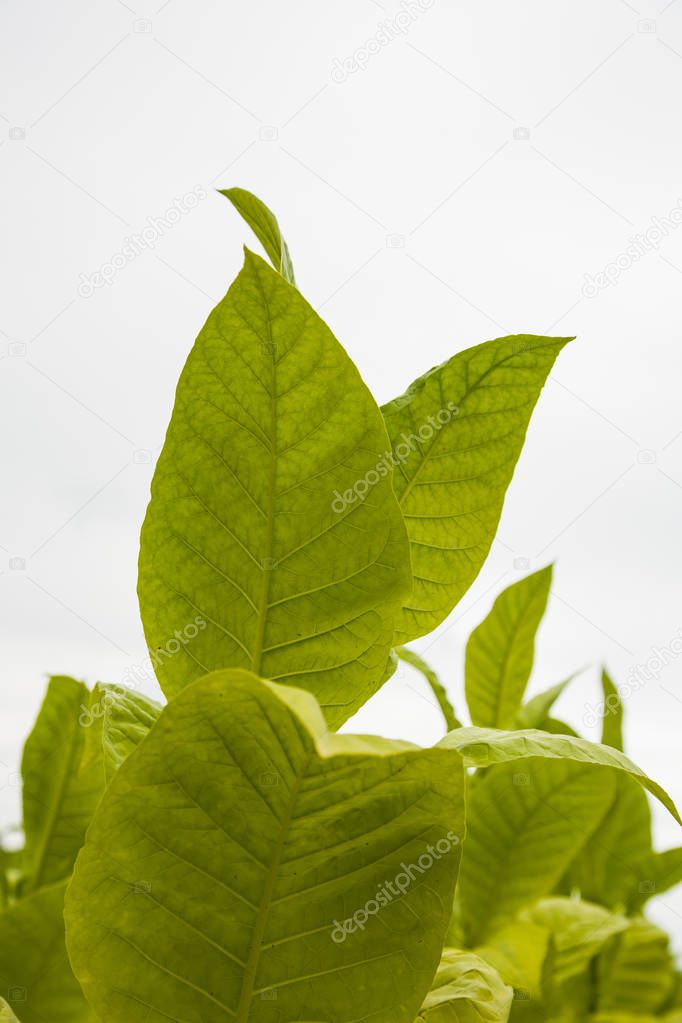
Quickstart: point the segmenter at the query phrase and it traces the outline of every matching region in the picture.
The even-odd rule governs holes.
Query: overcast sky
[[[439,669],[461,713],[463,644],[501,589],[528,571],[555,560],[555,582],[531,684],[532,693],[587,665],[557,709],[582,730],[598,697],[598,666],[605,662],[620,685],[649,671],[626,702],[629,753],[682,802],[679,735],[682,724],[682,658],[665,654],[682,629],[682,405],[682,227],[681,130],[682,0],[521,0],[370,0],[226,3],[215,0],[65,0],[61,3],[2,0],[0,154],[4,296],[0,318],[0,384],[4,493],[0,514],[3,657],[0,726],[0,819],[18,817],[17,765],[49,672],[117,682],[145,656],[135,592],[138,534],[179,371],[201,324],[237,271],[248,232],[214,188],[238,184],[258,192],[276,210],[290,245],[301,290],[333,327],[380,402],[392,397],[430,366],[471,345],[510,332],[578,335],[561,356],[537,407],[490,559],[450,622],[415,646]],[[353,720],[353,727],[430,743],[442,729],[437,710],[416,676],[406,668]],[[656,915],[682,945],[682,894],[658,899]],[[128,238],[146,233],[147,247],[122,269],[110,271]],[[658,846],[680,843],[675,824],[655,808]],[[110,282],[95,288],[92,276],[105,268]],[[169,215],[177,200],[190,211]]]

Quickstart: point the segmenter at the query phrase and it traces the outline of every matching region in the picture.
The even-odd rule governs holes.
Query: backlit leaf
[[[506,492],[523,444],[530,417],[553,362],[569,339],[516,335],[490,341],[461,352],[413,382],[404,394],[382,407],[397,465],[393,482],[405,518],[411,544],[414,586],[398,625],[396,642],[402,644],[432,631],[455,607],[478,574],[486,558],[498,524]]]
[[[106,1023],[146,1023],[152,1018],[212,1023],[277,1021],[358,1020],[367,1015],[378,1023],[413,1023],[437,967],[452,905],[463,824],[463,771],[461,761],[444,749],[421,750],[404,743],[368,736],[328,734],[315,700],[305,691],[264,682],[240,670],[215,673],[191,685],[165,707],[153,729],[117,771],[96,814],[69,889],[66,914],[69,949],[76,973],[96,1011]]]
[[[168,434],[154,476],[151,501],[142,531],[138,587],[144,628],[162,687],[169,698],[206,671],[232,666],[248,668],[261,676],[312,690],[336,728],[378,689],[386,675],[396,613],[411,584],[408,543],[385,455],[389,443],[379,410],[345,351],[299,293],[261,259],[248,252],[243,269],[202,330],[182,372]]]
[[[490,613],[472,633],[467,643],[465,665],[465,689],[468,706],[473,724],[486,727],[509,728],[514,725],[530,675],[533,663],[536,632],[544,614],[552,578],[552,567],[549,566],[511,585],[498,596]]]

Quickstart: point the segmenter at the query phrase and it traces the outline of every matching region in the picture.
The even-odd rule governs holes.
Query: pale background
[[[596,665],[606,661],[619,684],[677,637],[682,626],[682,409],[679,398],[682,375],[682,229],[666,227],[659,244],[591,298],[583,283],[625,253],[630,240],[681,204],[682,1],[678,0],[521,0],[437,0],[415,15],[408,28],[342,82],[331,74],[403,9],[393,0],[211,2],[207,0],[2,1],[0,35],[0,163],[3,248],[0,371],[4,497],[0,506],[2,645],[0,816],[4,823],[18,816],[17,764],[49,671],[117,682],[145,656],[134,588],[138,533],[178,374],[198,328],[240,266],[242,241],[256,245],[229,205],[209,190],[238,184],[260,193],[278,214],[290,244],[301,289],[332,325],[382,402],[455,351],[506,332],[577,334],[542,395],[487,566],[450,621],[417,645],[440,671],[461,711],[463,643],[501,588],[532,568],[557,560],[555,584],[530,690],[536,691],[589,664],[558,710],[579,726],[598,697]],[[627,738],[632,756],[681,802],[682,658],[676,659],[627,699]],[[353,726],[429,742],[439,735],[442,722],[417,676],[405,669],[358,716]],[[196,187],[210,194],[107,285],[84,298],[78,287],[155,218]],[[657,900],[655,913],[682,946],[682,893]],[[659,845],[681,842],[674,822],[655,808]]]

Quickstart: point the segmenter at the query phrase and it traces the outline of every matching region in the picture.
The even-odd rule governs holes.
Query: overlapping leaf
[[[189,357],[179,383],[174,412],[152,486],[152,497],[142,531],[139,578],[140,605],[148,643],[156,653],[158,677],[168,697],[206,671],[231,666],[248,668],[270,679],[307,688],[317,696],[332,726],[339,726],[378,688],[386,674],[396,612],[410,588],[409,544],[392,487],[387,434],[378,409],[343,348],[299,293],[261,259],[247,252],[244,267],[223,301],[212,312]]]
[[[626,902],[630,912],[634,912],[641,908],[647,900],[657,894],[664,893],[682,881],[682,847],[677,847],[661,852],[656,852],[650,849],[634,862],[630,876],[632,883],[627,893]]]
[[[23,1023],[90,1023],[94,1021],[71,969],[65,948],[63,909],[65,884],[58,884],[42,888],[0,913],[0,990]]]
[[[107,776],[109,779],[146,736],[160,714],[162,707],[158,702],[140,693],[119,685],[115,686],[100,684],[94,689],[102,705],[102,729],[101,738]]]
[[[95,807],[104,787],[104,774],[102,756],[84,758],[91,694],[84,684],[71,678],[59,676],[50,680],[45,698],[34,727],[26,742],[22,762],[24,831],[26,840],[23,864],[29,888],[34,889],[68,877]]]
[[[660,800],[678,822],[682,823],[678,811],[670,797],[660,785],[645,775],[643,771],[621,752],[610,747],[594,743],[576,736],[551,734],[535,729],[511,731],[471,727],[453,730],[441,740],[439,745],[457,750],[463,757],[468,766],[481,767],[510,762],[521,758],[536,757],[554,760],[558,759],[589,765],[610,767],[634,779]]]
[[[629,925],[628,919],[620,914],[612,913],[600,906],[581,900],[558,897],[552,897],[543,900],[520,915],[520,920],[546,929],[552,937],[553,952],[551,981],[554,987],[560,987],[572,978],[584,972],[589,963],[609,939],[625,930]]]
[[[520,708],[513,726],[518,729],[546,729],[550,713],[555,703],[576,676],[572,675],[556,685],[535,695],[524,703]]]
[[[552,567],[549,566],[509,586],[497,598],[490,613],[472,633],[467,642],[465,664],[465,691],[472,722],[478,726],[498,728],[511,728],[516,720],[533,665],[536,632],[544,614],[552,578]]]
[[[634,919],[628,929],[618,936],[601,956],[598,973],[597,1008],[602,1013],[626,1012],[635,1013],[655,1013],[662,1008],[674,989],[676,978],[667,934],[644,919]]]
[[[507,1023],[513,997],[513,989],[505,984],[491,965],[472,952],[449,948],[445,948],[434,981],[417,1018],[417,1023]]]
[[[602,768],[558,760],[527,759],[501,765],[488,772],[470,789],[467,819],[468,829],[459,887],[462,917],[468,944],[480,944],[501,928],[520,910],[551,892],[584,843],[600,822],[613,797],[614,773]]]
[[[369,1016],[378,1023],[413,1023],[437,967],[450,913],[463,826],[463,772],[460,759],[441,749],[424,750],[384,739],[327,734],[314,698],[300,690],[264,682],[240,670],[210,674],[185,690],[164,709],[150,733],[117,771],[96,814],[69,890],[66,915],[70,955],[86,994],[105,1023],[147,1023],[151,1018],[224,1023],[273,1023],[278,1020],[350,1020]]]
[[[623,709],[618,690],[606,670],[603,670],[601,678],[603,697],[602,743],[609,745],[619,750],[623,750]]]
[[[228,198],[257,236],[273,265],[289,283],[295,284],[293,267],[287,244],[281,233],[276,216],[261,200],[247,190],[236,188],[221,190],[221,194]]]
[[[571,871],[572,882],[579,888],[584,898],[614,908],[626,906],[630,897],[646,880],[646,868],[642,865],[651,847],[651,814],[646,794],[637,782],[627,777],[619,777],[613,803],[601,824],[585,845]]]
[[[405,603],[398,627],[397,642],[403,643],[428,633],[444,620],[475,579],[488,553],[499,520],[506,491],[523,444],[530,416],[556,357],[569,339],[517,335],[490,341],[459,353],[414,382],[403,395],[382,407],[397,465],[393,482],[407,525],[412,553],[414,587],[410,599]]]

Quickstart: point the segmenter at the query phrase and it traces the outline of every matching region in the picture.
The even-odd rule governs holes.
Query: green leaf
[[[522,923],[515,920],[506,924],[487,938],[485,944],[476,948],[477,954],[493,965],[499,973],[503,980],[527,998],[535,1000],[541,998],[544,969],[549,950],[550,934],[548,929],[526,921]]]
[[[217,672],[192,684],[165,707],[153,729],[115,774],[92,823],[69,889],[66,912],[68,942],[72,963],[88,997],[105,1023],[146,1023],[151,1018],[223,1023],[228,1017],[238,1023],[372,1018],[375,1023],[413,1023],[437,967],[452,905],[463,826],[463,766],[443,749],[421,750],[404,743],[368,736],[326,734],[322,715],[310,693],[261,681],[246,671]]]
[[[0,990],[23,1023],[85,1023],[92,1017],[68,962],[64,937],[63,908],[65,885],[59,884],[43,888],[24,898],[0,914]]]
[[[625,906],[632,891],[637,888],[642,877],[641,862],[651,848],[651,814],[646,794],[638,783],[626,776],[619,776],[614,801],[601,824],[585,845],[571,871],[573,884],[579,888],[584,898],[614,908]]]
[[[510,728],[514,725],[531,672],[534,656],[535,635],[544,614],[552,578],[551,565],[509,586],[497,598],[490,613],[472,633],[467,643],[465,665],[465,693],[473,724],[486,727]]]
[[[247,252],[244,267],[226,296],[209,317],[189,357],[178,386],[175,409],[152,485],[152,497],[142,531],[138,586],[144,627],[162,688],[169,698],[200,674],[228,666],[247,668],[264,677],[311,690],[321,703],[333,728],[339,726],[379,688],[386,674],[397,609],[410,588],[409,546],[385,456],[388,441],[379,411],[346,353],[301,295],[261,259]]]
[[[287,245],[281,233],[277,219],[270,209],[259,199],[247,190],[235,187],[227,190],[219,190],[220,194],[228,198],[238,212],[252,229],[263,247],[274,268],[279,271],[288,282],[295,286],[293,266]]]
[[[622,731],[623,709],[618,690],[608,674],[604,668],[601,678],[604,701],[603,707],[602,732],[602,743],[623,751],[623,735]]]
[[[551,892],[584,843],[603,817],[613,797],[615,774],[604,769],[560,760],[528,759],[501,765],[486,773],[470,790],[467,820],[467,834],[458,890],[467,944],[479,945],[501,928],[520,910]]]
[[[84,684],[68,677],[57,676],[50,679],[45,697],[34,727],[25,744],[22,763],[25,846],[24,867],[30,889],[39,888],[65,878],[69,875],[93,812],[104,787],[104,775],[102,757],[82,763],[87,729],[90,692]]]
[[[461,723],[457,718],[450,702],[445,688],[440,681],[435,671],[415,652],[405,647],[398,647],[395,651],[398,658],[413,667],[423,675],[431,689],[437,701],[443,715],[448,730],[462,727]]]
[[[634,919],[629,928],[616,938],[601,956],[598,971],[597,1009],[601,1012],[630,1012],[655,1013],[661,1008],[673,990],[675,982],[675,973],[667,934],[644,919]]]
[[[504,984],[496,970],[488,963],[472,952],[449,948],[445,948],[434,981],[417,1018],[418,1023],[507,1023],[513,997],[513,989]]]
[[[575,737],[578,737],[578,733],[568,723],[550,716],[545,721],[542,730],[555,735],[567,735]]]
[[[577,673],[575,673],[553,687],[536,694],[522,705],[519,710],[514,725],[515,729],[546,729],[547,723],[551,709],[567,687],[574,679]]]
[[[14,1013],[6,1001],[2,998],[0,998],[0,1023],[19,1023],[18,1017]]]
[[[650,897],[664,893],[682,881],[682,847],[676,847],[662,852],[646,851],[634,865],[631,874],[633,882],[627,894],[628,911],[633,913],[640,909]]]
[[[135,748],[142,742],[161,712],[162,706],[156,701],[128,688],[118,685],[99,684],[96,688],[103,710],[102,740],[107,776],[109,780]]]
[[[569,339],[517,335],[490,341],[460,353],[415,381],[405,393],[382,408],[398,466],[394,474],[394,485],[407,525],[412,551],[414,589],[403,610],[395,641],[402,644],[429,632],[442,622],[463,596],[484,564],[497,527],[506,491],[523,444],[530,416],[556,357]]]
[[[612,913],[600,906],[581,900],[553,897],[541,901],[520,915],[520,921],[546,928],[552,936],[554,951],[552,962],[552,980],[555,985],[562,985],[585,970],[590,962],[610,938],[626,929],[629,925],[628,919],[621,915]]]
[[[535,729],[511,731],[472,727],[459,729],[449,733],[439,742],[440,746],[455,749],[463,756],[467,766],[483,767],[529,757],[539,757],[553,759],[563,759],[596,766],[606,766],[629,775],[660,800],[678,822],[682,824],[679,814],[672,800],[662,787],[650,779],[620,751],[577,737],[565,735],[554,735]]]

